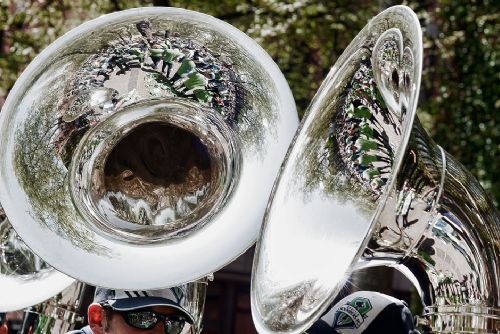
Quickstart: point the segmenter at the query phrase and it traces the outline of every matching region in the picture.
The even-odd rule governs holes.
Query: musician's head
[[[188,333],[187,328],[192,325],[194,321],[192,317],[182,306],[182,301],[185,297],[181,288],[171,288],[159,290],[128,291],[122,290],[113,290],[101,288],[97,288],[95,293],[94,302],[89,306],[88,313],[88,321],[92,331],[96,334],[113,334],[117,333],[124,334],[175,334]]]

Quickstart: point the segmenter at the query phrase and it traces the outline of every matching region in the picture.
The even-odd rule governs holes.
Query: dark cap
[[[420,334],[415,328],[412,315],[406,304],[402,301],[387,295],[375,292],[367,291],[359,291],[347,296],[341,300],[306,332],[310,334],[321,334],[325,333],[334,334],[378,334],[382,333],[401,334]]]
[[[105,303],[113,309],[119,311],[126,311],[155,306],[168,306],[177,309],[186,316],[189,323],[193,324],[194,320],[192,316],[185,308],[186,299],[185,290],[180,287],[174,287],[165,289],[153,290],[127,290],[109,289],[97,287],[95,293],[94,302],[99,303]]]

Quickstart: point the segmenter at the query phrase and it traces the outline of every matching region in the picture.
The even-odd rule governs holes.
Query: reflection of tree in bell
[[[57,130],[57,126],[50,117],[53,110],[54,100],[57,96],[54,92],[60,89],[56,76],[52,82],[48,83],[44,91],[45,95],[35,111],[31,109],[27,111],[28,117],[22,128],[16,131],[15,164],[15,172],[24,190],[30,199],[34,213],[42,224],[56,233],[67,236],[70,241],[76,245],[95,253],[105,254],[107,250],[100,249],[90,238],[88,234],[77,228],[74,222],[81,218],[73,208],[72,204],[69,200],[66,184],[66,168],[55,156],[56,152],[54,148],[53,137]]]

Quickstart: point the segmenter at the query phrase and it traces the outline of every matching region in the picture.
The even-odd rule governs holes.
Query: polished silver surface
[[[407,267],[414,272],[419,274],[420,285],[424,292],[423,297],[426,308],[424,315],[429,327],[436,333],[466,332],[475,333],[500,333],[500,216],[494,205],[477,180],[458,162],[445,152],[446,170],[442,192],[435,209],[435,214],[419,243],[411,252],[412,261],[408,261]]]
[[[259,333],[301,333],[320,317],[342,290],[353,271],[371,266],[394,266],[410,278],[421,295],[425,310],[421,323],[429,333],[499,333],[500,222],[497,211],[475,179],[428,137],[415,116],[422,66],[422,36],[418,18],[408,7],[395,6],[374,17],[348,47],[332,69],[313,101],[288,154],[271,199],[257,246],[252,279],[252,314]]]
[[[139,8],[100,17],[71,31],[49,46],[27,68],[11,91],[0,115],[0,184],[0,199],[10,220],[24,241],[43,259],[62,272],[90,284],[125,289],[148,289],[174,286],[203,277],[234,259],[252,244],[257,236],[271,187],[298,122],[293,97],[283,76],[270,57],[251,39],[233,27],[207,15],[174,8]]]
[[[197,334],[202,332],[203,326],[203,319],[206,296],[207,284],[208,286],[210,279],[207,277],[181,286],[185,291],[186,296],[183,302],[183,308],[191,314],[193,319],[195,319],[195,323],[191,326],[187,326],[191,334]]]
[[[55,270],[33,253],[31,251],[16,233],[5,214],[2,207],[0,205],[0,312],[15,311],[41,302],[60,292],[72,283],[73,279]]]
[[[31,307],[25,311],[25,318],[24,322],[25,330],[31,329],[30,333],[39,333],[56,334],[65,333],[72,330],[81,328],[84,323],[84,319],[86,312],[83,302],[87,288],[85,284],[79,281],[74,281],[74,283],[45,301]]]
[[[370,228],[370,222],[380,209],[377,204],[387,196],[387,190],[394,182],[393,172],[398,169],[407,143],[415,110],[421,70],[421,34],[416,15],[406,7],[394,7],[373,18],[348,47],[331,70],[311,104],[279,177],[258,243],[254,264],[252,284],[252,310],[257,330],[262,333],[299,333],[307,329],[322,313],[341,289],[357,254]]]

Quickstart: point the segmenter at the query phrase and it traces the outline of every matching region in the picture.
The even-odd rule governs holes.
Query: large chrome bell
[[[210,16],[186,10],[169,8],[140,8],[107,15],[88,22],[69,32],[45,49],[28,67],[17,81],[0,113],[1,153],[0,172],[0,200],[11,223],[22,238],[36,254],[62,272],[89,284],[117,288],[145,289],[173,286],[198,279],[220,268],[246,250],[256,239],[271,187],[298,122],[294,101],[285,79],[271,58],[251,39],[233,27]]]
[[[374,17],[351,43],[333,67],[315,97],[288,153],[274,190],[257,246],[252,279],[252,313],[259,333],[301,333],[320,317],[342,290],[352,271],[370,266],[393,266],[405,273],[414,283],[420,293],[425,308],[424,321],[434,333],[497,333],[500,329],[500,219],[497,211],[476,180],[455,160],[434,143],[423,131],[415,114],[419,92],[422,64],[422,34],[418,18],[408,7],[395,6]]]

